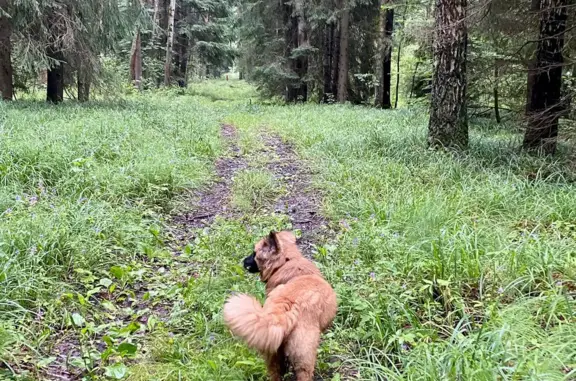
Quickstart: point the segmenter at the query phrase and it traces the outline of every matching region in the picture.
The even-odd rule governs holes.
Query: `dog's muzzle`
[[[251,273],[256,273],[260,272],[260,269],[259,269],[255,259],[255,253],[253,253],[253,254],[245,258],[243,262],[244,268]]]

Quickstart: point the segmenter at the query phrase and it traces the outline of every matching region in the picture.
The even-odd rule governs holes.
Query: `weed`
[[[232,191],[232,204],[244,212],[255,212],[268,205],[282,192],[281,186],[275,179],[271,173],[261,169],[251,169],[242,171],[235,176]]]

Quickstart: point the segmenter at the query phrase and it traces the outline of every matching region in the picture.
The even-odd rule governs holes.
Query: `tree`
[[[530,75],[529,82],[529,97],[527,105],[527,113],[528,121],[523,143],[523,148],[531,150],[540,150],[547,154],[552,154],[556,151],[559,120],[562,110],[562,77],[564,38],[566,29],[568,0],[541,0],[538,5],[540,12],[540,31],[533,71]]]
[[[169,86],[171,81],[172,59],[172,53],[175,31],[175,16],[176,0],[170,0],[170,5],[168,9],[168,22],[167,33],[166,52],[166,56],[164,70],[164,85]]]
[[[130,71],[130,75],[134,85],[138,90],[141,90],[142,74],[142,50],[141,33],[139,28],[137,28],[134,39],[133,45],[131,50]]]
[[[63,41],[66,34],[69,23],[66,21],[71,19],[68,6],[55,2],[50,9],[48,16],[48,43],[46,55],[50,60],[50,65],[47,71],[47,84],[46,101],[56,104],[62,102],[64,98],[64,66],[65,62]]]
[[[466,101],[466,65],[467,53],[466,0],[436,0],[433,50],[434,64],[428,140],[429,145],[433,147],[464,148],[468,146],[468,127]]]
[[[394,26],[394,8],[390,7],[392,0],[382,0],[379,19],[379,31],[380,35],[379,44],[379,59],[377,65],[377,74],[378,82],[375,101],[375,106],[386,109],[391,108],[391,73],[392,51],[392,38]]]
[[[0,0],[0,89],[1,95],[3,100],[12,100],[13,96],[13,79],[12,56],[12,46],[11,42],[12,28],[11,22],[7,13],[9,4],[9,0]]]
[[[348,54],[349,46],[349,34],[350,12],[349,4],[347,0],[341,0],[340,39],[338,73],[338,86],[337,99],[339,103],[345,103],[348,97],[349,65],[349,58]]]

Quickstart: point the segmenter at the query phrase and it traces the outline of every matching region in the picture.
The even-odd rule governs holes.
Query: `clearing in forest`
[[[576,193],[573,161],[560,155],[555,162],[526,155],[511,148],[519,138],[512,132],[473,126],[469,151],[459,156],[426,149],[427,114],[419,109],[390,111],[335,105],[264,106],[248,100],[253,90],[241,81],[195,83],[190,90],[135,96],[119,103],[65,104],[55,107],[25,101],[6,105],[0,133],[0,379],[80,380],[84,377],[141,380],[266,380],[265,367],[259,356],[231,337],[221,321],[221,308],[229,293],[239,291],[263,296],[263,285],[240,266],[241,259],[251,252],[253,243],[272,229],[296,229],[303,252],[315,260],[339,295],[340,307],[334,326],[323,338],[318,357],[317,377],[326,380],[418,380],[502,378],[569,379],[576,373],[575,260]]]

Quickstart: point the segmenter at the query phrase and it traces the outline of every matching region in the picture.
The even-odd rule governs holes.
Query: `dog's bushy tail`
[[[298,318],[299,312],[288,303],[278,303],[268,302],[264,307],[254,298],[248,295],[240,294],[232,297],[227,301],[224,307],[224,319],[233,334],[244,339],[249,346],[264,353],[273,353],[277,351],[284,339],[292,330]]]

